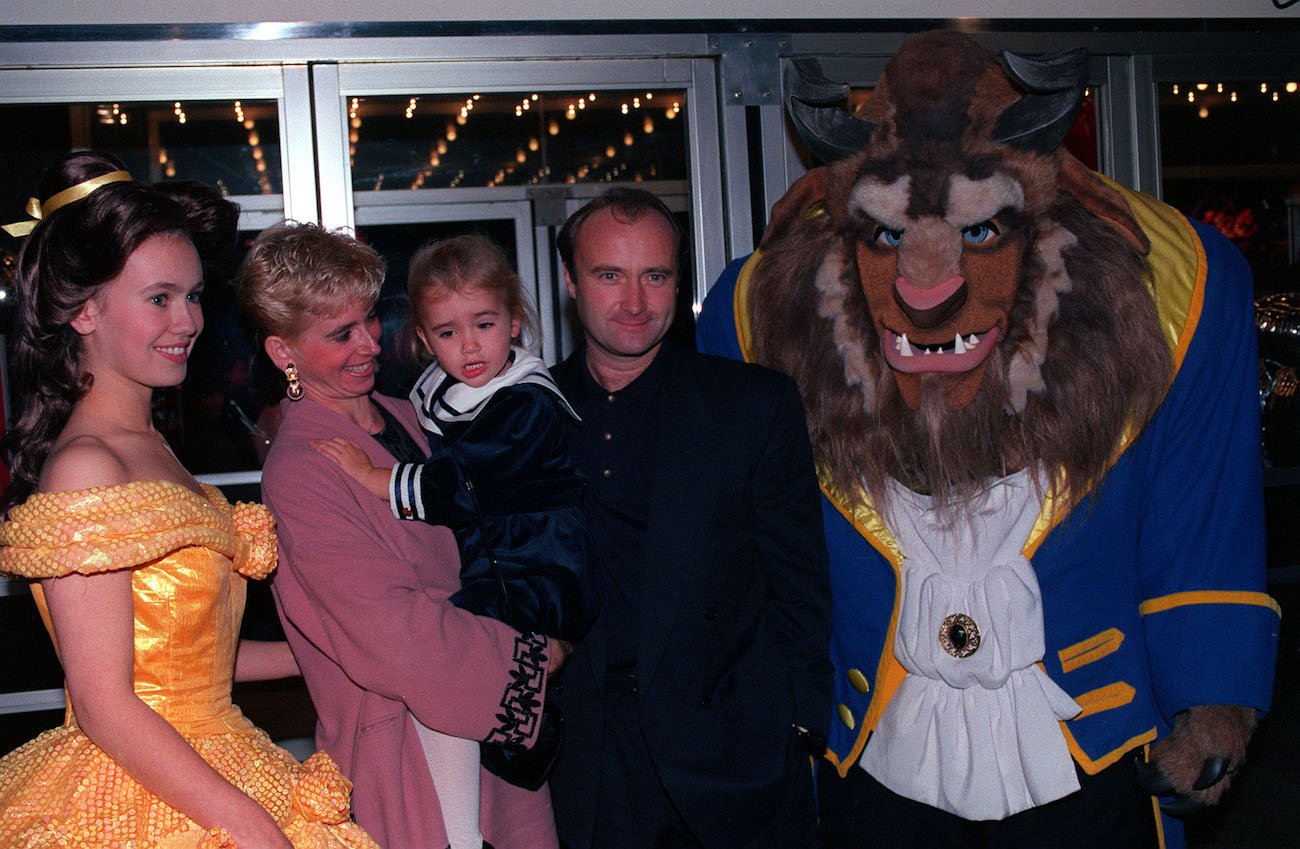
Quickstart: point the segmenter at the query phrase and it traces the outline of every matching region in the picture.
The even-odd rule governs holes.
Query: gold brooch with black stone
[[[948,655],[958,658],[965,658],[975,653],[979,647],[981,638],[977,624],[971,617],[962,613],[954,613],[946,617],[941,624],[938,637],[940,645]]]

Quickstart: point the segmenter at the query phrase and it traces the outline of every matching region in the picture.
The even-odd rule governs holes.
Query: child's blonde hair
[[[410,327],[416,323],[421,303],[433,293],[461,292],[473,289],[483,289],[498,295],[512,319],[519,319],[521,329],[514,343],[533,351],[540,342],[538,320],[529,301],[523,295],[521,281],[502,249],[486,237],[470,233],[425,245],[414,254],[409,264],[408,295],[411,307]],[[427,361],[430,357],[414,332],[408,332],[411,349],[417,359]]]

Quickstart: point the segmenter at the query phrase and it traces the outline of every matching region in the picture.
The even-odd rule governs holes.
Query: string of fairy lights
[[[255,120],[251,115],[246,114],[241,101],[237,100],[234,104],[235,118],[247,132],[247,138],[249,153],[253,161],[253,166],[258,175],[259,188],[263,194],[270,194],[273,186],[267,173],[267,166]]]
[[[633,95],[587,93],[580,95],[530,93],[508,102],[505,96],[490,97],[492,111],[513,113],[516,119],[537,121],[537,131],[521,134],[516,148],[482,184],[490,188],[510,182],[534,185],[555,181],[554,167],[548,159],[547,140],[567,132],[564,127],[601,100],[601,107],[622,116],[639,116],[640,135],[650,136],[659,131],[656,120],[674,121],[682,112],[681,94],[647,91]],[[462,130],[484,104],[483,94],[472,94],[447,112],[447,98],[406,97],[400,113],[407,120],[436,120],[439,114],[449,115],[435,138],[430,142],[426,158],[405,185],[409,189],[424,188],[444,162],[450,149],[462,138]],[[654,162],[637,167],[628,156],[639,140],[634,126],[612,141],[591,139],[592,153],[580,164],[570,168],[561,179],[564,183],[629,179],[638,181],[656,178],[658,170]],[[261,193],[269,194],[273,191],[264,149],[254,116],[239,99],[233,102],[233,118],[245,132],[246,150]],[[349,163],[354,168],[369,106],[378,114],[393,114],[394,99],[356,97],[347,100],[348,147]],[[126,126],[130,119],[120,103],[97,105],[98,123]],[[177,175],[177,162],[166,146],[155,140],[157,162],[163,177],[171,178]],[[171,119],[185,125],[191,118],[183,101],[172,102]],[[467,174],[462,167],[446,176],[448,188],[464,187]],[[370,188],[376,192],[385,188],[386,172],[375,173]],[[410,175],[409,166],[398,165],[404,175]]]
[[[546,145],[541,133],[524,136],[515,150],[483,184],[490,188],[510,182],[521,171],[529,173],[525,183],[532,185],[552,181],[553,167],[547,160]],[[646,179],[646,172],[632,170],[632,165],[623,154],[636,145],[636,136],[630,130],[622,136],[622,151],[616,144],[607,144],[593,152],[586,162],[565,175],[562,181],[568,184],[594,179],[610,181],[627,177],[637,181]],[[439,137],[429,145],[426,162],[418,168],[407,186],[412,190],[423,188],[441,166],[451,146],[461,138],[461,133],[483,101],[482,94],[473,94],[455,109],[453,117],[446,122]],[[551,110],[554,117],[545,120],[545,135],[555,137],[562,132],[561,114],[564,121],[573,121],[598,99],[597,92],[581,95],[560,95],[549,98],[557,105]],[[655,133],[657,129],[652,111],[656,93],[648,91],[620,101],[617,108],[621,116],[644,112],[641,129],[646,136]],[[355,168],[357,146],[361,139],[365,98],[355,96],[349,100],[349,163]],[[549,107],[546,95],[533,91],[507,107],[517,119],[545,113]],[[675,120],[681,113],[681,95],[661,97],[665,120]],[[414,120],[421,107],[421,97],[413,96],[408,99],[402,113],[407,120]],[[449,179],[448,188],[462,187],[466,176],[465,169],[458,169]],[[370,187],[375,191],[383,189],[387,174],[379,172]],[[648,168],[651,178],[657,175],[657,167],[652,163]],[[378,108],[386,108],[382,100],[375,99]]]
[[[1198,117],[1206,120],[1213,109],[1244,102],[1257,96],[1267,102],[1280,103],[1285,98],[1300,93],[1300,83],[1289,81],[1284,83],[1261,82],[1257,84],[1216,82],[1174,83],[1170,86],[1170,93],[1176,97],[1184,98],[1188,104],[1196,108]]]
[[[242,101],[236,99],[233,103],[234,118],[246,132],[247,148],[253,170],[257,173],[258,190],[264,194],[272,194],[273,187],[265,157],[265,153],[254,117],[245,111]],[[105,125],[126,126],[130,123],[129,113],[120,103],[96,104],[95,111],[98,123]],[[176,162],[168,148],[160,141],[156,141],[156,159],[161,175],[166,178],[174,178],[177,174]],[[183,101],[173,101],[170,114],[177,124],[184,125],[189,122],[189,114]],[[217,185],[224,192],[228,191],[223,180],[217,179]],[[146,109],[153,110],[157,106],[149,105]]]
[[[517,146],[480,185],[494,187],[510,182],[532,185],[555,182],[570,184],[589,181],[640,180],[657,177],[655,163],[636,167],[630,155],[639,138],[634,128],[626,129],[620,139],[588,139],[593,149],[586,159],[557,178],[547,148],[547,138],[562,135],[566,124],[597,104],[596,91],[580,95],[531,92],[522,96],[506,95],[490,96],[490,106],[481,94],[471,94],[458,104],[445,97],[407,96],[400,112],[406,120],[436,120],[441,113],[449,116],[409,180],[410,164],[393,163],[393,173],[401,173],[405,187],[416,191],[427,186],[443,164],[450,150],[462,137],[462,130],[478,111],[513,112],[515,119],[537,123],[537,131],[520,134]],[[1262,99],[1276,103],[1300,94],[1300,82],[1247,83],[1199,82],[1170,84],[1168,92],[1195,108],[1200,118],[1208,118],[1212,110]],[[640,133],[649,136],[657,132],[656,117],[671,121],[679,117],[683,102],[680,94],[648,91],[639,94],[607,93],[599,95],[602,110],[624,116],[641,115]],[[260,192],[270,195],[273,186],[255,118],[238,99],[233,104],[234,118],[246,133],[246,147]],[[372,107],[376,114],[392,114],[394,99],[357,97],[347,100],[349,164],[355,167],[366,111]],[[119,103],[95,105],[97,123],[125,127],[130,121],[128,110]],[[177,164],[165,146],[157,145],[156,157],[163,177],[176,176]],[[441,175],[449,188],[466,186],[467,170],[458,167],[455,172]],[[170,116],[177,124],[186,124],[190,117],[183,101],[173,101]],[[376,192],[385,188],[386,173],[376,173],[370,188]]]

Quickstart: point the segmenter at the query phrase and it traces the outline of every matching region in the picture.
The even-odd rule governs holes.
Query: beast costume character
[[[777,204],[758,252],[730,266],[708,296],[698,329],[701,349],[763,363],[793,375],[803,395],[818,464],[831,569],[836,703],[826,756],[837,777],[821,784],[827,846],[1181,846],[1181,823],[1157,816],[1151,793],[1174,796],[1164,811],[1177,815],[1218,799],[1241,763],[1256,716],[1270,704],[1280,607],[1265,593],[1256,358],[1249,269],[1227,240],[1155,200],[1093,174],[1059,146],[1078,109],[1087,75],[1083,51],[1035,61],[1004,52],[1001,62],[959,33],[929,33],[907,41],[857,115],[826,107],[848,92],[797,61],[791,115],[813,151],[831,165],[808,172]]]

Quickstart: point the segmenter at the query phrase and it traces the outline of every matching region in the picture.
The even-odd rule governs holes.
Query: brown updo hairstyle
[[[190,238],[204,263],[214,262],[233,247],[238,221],[238,207],[212,188],[191,180],[151,184],[121,180],[100,186],[84,197],[59,207],[40,220],[21,246],[15,275],[17,306],[12,354],[12,393],[17,408],[14,422],[3,443],[12,478],[3,500],[3,510],[23,502],[35,489],[42,467],[54,442],[66,424],[76,402],[84,395],[93,379],[80,368],[81,338],[70,325],[85,305],[122,271],[129,257],[151,236],[176,232]],[[45,172],[36,195],[44,202],[62,191],[126,167],[110,154],[82,151],[69,154]]]
[[[431,243],[418,250],[410,260],[407,292],[411,308],[406,336],[412,353],[418,361],[429,362],[430,356],[413,331],[422,302],[432,297],[438,298],[452,292],[462,292],[474,289],[486,290],[499,296],[510,317],[520,321],[520,332],[514,343],[533,351],[540,342],[538,322],[531,305],[523,296],[521,281],[503,250],[485,236],[469,234]]]

